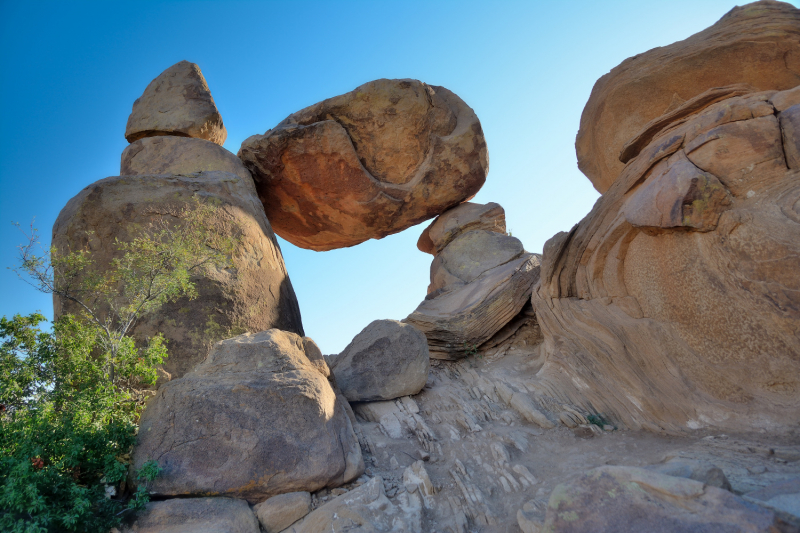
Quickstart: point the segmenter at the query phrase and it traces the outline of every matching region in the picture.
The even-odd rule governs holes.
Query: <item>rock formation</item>
[[[137,514],[136,519],[130,527],[123,529],[125,533],[260,533],[258,522],[246,501],[222,497],[224,498],[206,498],[174,499],[148,503],[145,510]]]
[[[739,85],[712,88],[649,124],[629,142],[631,159],[588,216],[569,232],[556,235],[545,246],[540,282],[531,297],[544,338],[547,360],[539,374],[544,388],[560,399],[614,415],[615,420],[633,428],[676,431],[705,427],[781,431],[800,421],[800,257],[800,168],[792,158],[800,143],[793,125],[800,111],[799,91],[761,91]],[[784,4],[765,3],[738,8],[718,24],[753,13],[758,5],[768,14],[779,8],[765,23],[790,17]],[[785,63],[780,62],[774,79],[780,81]],[[728,44],[718,51],[723,58],[730,52]]]
[[[357,478],[363,471],[364,465],[346,401],[336,394],[328,381],[329,372],[320,351],[310,339],[275,329],[256,334],[246,334],[217,343],[205,361],[189,374],[162,385],[142,416],[133,465],[136,469],[149,459],[156,459],[163,471],[150,487],[151,493],[166,496],[220,495],[241,498],[255,504],[278,494],[299,491],[314,491],[327,486],[337,486]]]
[[[458,359],[475,350],[499,331],[519,313],[528,300],[532,286],[538,278],[538,255],[527,253],[518,239],[505,234],[504,210],[498,205],[493,203],[485,205],[465,203],[442,214],[425,230],[419,240],[418,247],[435,254],[431,269],[431,281],[426,299],[404,320],[421,330],[427,336],[431,357],[442,359]]]
[[[680,120],[674,113],[676,109],[683,106],[683,115],[694,113],[700,108],[684,105],[691,101],[702,108],[716,101],[713,92],[700,101],[694,100],[709,89],[736,84],[749,84],[753,90],[787,90],[800,84],[800,12],[790,4],[768,0],[734,8],[712,26],[682,41],[654,49],[627,59],[598,80],[584,109],[576,142],[579,168],[589,177],[598,192],[605,193],[620,175],[625,164],[632,160],[632,150],[650,142],[653,132],[631,144],[638,132],[647,131],[646,125],[662,116],[673,114],[671,121]]]
[[[60,250],[88,249],[97,267],[103,269],[118,255],[114,239],[130,240],[132,231],[166,219],[173,221],[194,198],[212,201],[220,208],[215,226],[222,235],[239,234],[241,240],[233,256],[234,269],[222,272],[210,271],[194,279],[199,295],[196,299],[183,298],[165,305],[156,312],[142,317],[133,330],[134,338],[144,339],[161,331],[168,341],[169,356],[163,366],[169,378],[180,377],[205,358],[210,346],[218,340],[243,331],[261,331],[275,327],[302,335],[303,331],[298,303],[285,268],[280,248],[258,201],[250,178],[219,171],[179,175],[145,175],[110,177],[90,185],[69,201],[60,214],[53,228],[53,245]],[[54,298],[55,315],[79,311],[74,304]]]
[[[429,351],[425,336],[413,326],[392,320],[376,320],[361,331],[345,349],[342,353],[329,359],[330,367],[337,384],[345,398],[350,401],[364,401],[389,400],[418,393],[424,386],[427,380],[430,362]]]
[[[172,136],[144,137],[130,144],[122,153],[120,175],[190,174],[201,171],[221,171],[235,174],[245,180],[252,181],[250,174],[239,159],[235,155],[218,145],[206,140]]]
[[[307,492],[291,492],[278,495],[258,504],[253,507],[253,511],[256,515],[261,526],[267,533],[279,533],[307,515],[311,510],[311,495]]]
[[[352,246],[372,238],[382,238],[433,217],[473,196],[482,186],[488,172],[488,153],[479,120],[473,111],[457,95],[442,87],[430,86],[415,80],[382,80],[367,83],[348,93],[321,102],[291,115],[273,129],[245,140],[238,154],[252,174],[268,217],[277,234],[299,247],[320,251]]]
[[[227,136],[227,133],[208,86],[198,66],[187,61],[181,61],[163,72],[149,84],[140,98],[135,101],[126,128],[125,137],[131,143],[145,137],[168,135],[205,139],[222,146]]]

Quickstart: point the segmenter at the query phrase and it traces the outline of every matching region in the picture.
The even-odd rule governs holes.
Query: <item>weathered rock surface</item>
[[[420,331],[411,325],[392,320],[375,320],[359,333],[341,354],[332,358],[330,366],[338,386],[348,401],[360,401],[388,400],[418,393],[425,385],[429,373],[430,357],[426,338]]]
[[[421,500],[418,494],[405,493],[401,496],[399,505],[394,505],[385,495],[381,477],[373,477],[368,482],[353,490],[334,499],[311,513],[299,523],[289,528],[285,533],[333,533],[343,531],[351,533],[375,533],[379,532],[408,533],[421,533]]]
[[[793,525],[800,531],[800,476],[777,482],[756,491],[750,492],[745,495],[746,500],[757,503],[775,512],[778,517],[788,523]]]
[[[140,341],[161,332],[169,342],[169,356],[163,367],[169,379],[182,376],[204,359],[211,345],[216,341],[244,331],[259,331],[276,328],[302,334],[303,330],[298,303],[284,264],[279,246],[261,207],[250,179],[225,172],[205,172],[197,174],[177,176],[151,175],[109,177],[88,186],[66,204],[54,225],[52,243],[59,251],[88,249],[98,269],[110,265],[117,252],[114,242],[131,240],[133,230],[164,221],[177,221],[182,210],[197,197],[221,207],[214,227],[225,236],[239,230],[241,241],[233,256],[234,269],[220,272],[208,272],[194,280],[199,297],[191,301],[186,297],[165,305],[155,313],[142,317],[133,330],[133,336]],[[79,312],[74,304],[54,298],[54,315]]]
[[[205,171],[220,171],[233,173],[245,180],[252,180],[249,172],[235,155],[215,143],[201,139],[171,136],[144,137],[130,144],[122,153],[120,175],[188,174]]]
[[[461,234],[470,231],[484,230],[504,234],[506,233],[505,214],[504,210],[500,205],[493,202],[485,204],[480,204],[465,202],[439,215],[422,233],[417,244],[419,250],[435,255],[442,251],[448,244]]]
[[[136,469],[149,459],[156,459],[163,471],[150,487],[151,493],[166,496],[201,495],[229,495],[257,503],[278,494],[300,491],[314,491],[323,487],[340,485],[358,477],[364,469],[360,448],[342,397],[337,395],[320,369],[319,350],[310,339],[275,329],[256,334],[245,334],[217,343],[206,360],[191,373],[163,385],[142,415],[133,465]]]
[[[637,151],[650,143],[654,129],[659,129],[659,117],[672,114],[671,120],[681,119],[681,113],[675,113],[676,108],[686,104],[691,104],[683,113],[693,114],[718,101],[718,95],[707,94],[705,98],[696,98],[712,89],[734,84],[749,84],[752,90],[788,90],[800,84],[800,10],[785,2],[762,1],[734,8],[712,26],[682,41],[654,49],[627,59],[597,81],[582,115],[576,145],[579,166],[600,193],[605,193],[620,175],[625,164],[637,155]]]
[[[527,302],[534,284],[539,278],[539,256],[535,254],[523,254],[517,258],[487,271],[468,283],[438,294],[433,291],[404,321],[421,330],[427,336],[431,357],[439,359],[460,359],[489,339],[515,317]]]
[[[696,461],[681,459],[672,459],[663,463],[646,467],[649,470],[662,474],[676,477],[680,477],[694,480],[710,486],[730,491],[732,487],[724,473],[720,468],[708,462]]]
[[[237,499],[218,497],[175,499],[148,503],[145,510],[137,513],[135,522],[128,528],[123,529],[124,533],[260,533],[259,524],[246,501]]]
[[[134,102],[132,111],[127,123],[125,137],[131,143],[145,137],[168,135],[190,137],[209,140],[221,146],[227,137],[227,133],[206,81],[197,65],[186,61],[181,61],[164,71],[149,84],[141,97]]]
[[[364,84],[353,91],[321,102],[291,115],[273,129],[245,140],[238,154],[252,174],[268,217],[278,235],[300,247],[320,251],[352,246],[372,238],[382,238],[433,217],[475,195],[484,183],[488,170],[488,153],[479,120],[473,111],[457,95],[442,87],[430,86],[415,80],[391,80],[381,79]]]
[[[688,479],[669,476],[634,467],[604,466],[593,470],[575,481],[557,486],[550,497],[543,531],[556,533],[581,532],[611,533],[648,531],[653,533],[668,532],[775,532],[782,523],[772,512],[742,499],[727,491]]]
[[[279,533],[287,528],[311,512],[311,497],[309,492],[293,492],[275,496],[254,506],[253,511],[262,527],[267,533]]]
[[[434,259],[431,266],[431,283],[428,289],[428,294],[457,287],[472,282],[488,271],[515,259],[519,257],[525,252],[520,240],[504,234],[483,230],[464,232],[450,242]]]
[[[540,285],[533,290],[532,301],[544,339],[545,364],[538,374],[544,387],[564,402],[596,409],[631,428],[676,431],[706,427],[784,432],[800,421],[800,227],[800,173],[791,167],[791,151],[800,145],[796,130],[785,126],[793,120],[795,105],[779,112],[771,102],[776,91],[753,92],[737,96],[737,91],[700,110],[683,115],[679,106],[653,138],[629,163],[587,216],[569,232],[556,235],[545,246]],[[759,11],[770,21],[776,9],[786,14],[785,4],[763,3],[736,9],[722,22]],[[783,50],[781,39],[768,45],[741,43],[743,53],[752,47]]]

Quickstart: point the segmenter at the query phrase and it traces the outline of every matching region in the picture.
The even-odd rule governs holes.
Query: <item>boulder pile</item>
[[[539,277],[539,255],[525,252],[520,240],[506,234],[504,209],[495,203],[483,205],[467,202],[443,213],[424,230],[418,242],[418,249],[434,255],[430,273],[430,283],[427,297],[405,321],[425,333],[432,357],[439,359],[459,359],[476,350],[518,315],[529,299],[533,285]]]

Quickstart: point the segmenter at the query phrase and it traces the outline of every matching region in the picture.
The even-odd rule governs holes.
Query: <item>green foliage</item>
[[[465,340],[464,345],[464,352],[466,357],[473,356],[477,356],[478,354],[478,346],[477,344],[473,344],[470,346]]]
[[[156,368],[167,356],[165,340],[159,333],[140,346],[128,335],[139,318],[180,297],[197,297],[193,277],[207,269],[227,269],[238,241],[215,230],[219,208],[197,201],[179,213],[177,225],[164,222],[135,232],[131,241],[115,243],[118,252],[109,265],[96,265],[90,250],[45,250],[37,255],[38,237],[32,227],[26,244],[20,247],[20,265],[15,271],[38,290],[55,295],[78,314],[62,316],[48,333],[37,326],[45,319],[39,314],[0,319],[0,516],[0,531],[23,533],[59,531],[106,532],[149,500],[147,486],[158,474],[157,462],[150,461],[129,480],[130,458],[146,393],[141,387],[156,384]]]
[[[606,419],[600,414],[589,414],[586,418],[589,423],[597,426],[601,428],[607,425],[613,425]],[[616,427],[613,428],[616,429]]]
[[[102,359],[95,356],[98,333],[95,327],[87,326],[67,316],[58,321],[49,333],[37,327],[45,319],[40,314],[0,318],[0,478],[0,530],[18,533],[57,531],[105,532],[120,523],[126,512],[141,508],[149,500],[145,481],[152,480],[157,472],[152,464],[138,473],[141,484],[131,498],[107,498],[106,487],[121,488],[128,473],[131,449],[135,441],[137,428],[136,424],[143,405],[131,392],[111,383]],[[128,361],[117,366],[118,372],[128,378],[147,377],[150,369],[142,369],[142,363]],[[160,339],[141,351],[164,350]]]

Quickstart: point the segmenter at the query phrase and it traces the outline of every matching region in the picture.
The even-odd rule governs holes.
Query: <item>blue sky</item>
[[[477,111],[485,132],[491,160],[488,180],[474,202],[498,202],[506,209],[507,225],[529,251],[540,252],[546,239],[580,221],[599,196],[577,168],[574,147],[581,112],[595,81],[627,57],[688,37],[714,23],[736,4],[722,0],[524,2],[508,1],[331,1],[245,1],[37,2],[0,0],[0,184],[0,316],[39,310],[52,315],[51,297],[35,292],[4,267],[13,266],[22,237],[10,222],[29,223],[33,217],[46,242],[61,207],[87,184],[119,173],[120,154],[127,144],[123,134],[132,103],[161,71],[184,58],[200,65],[229,132],[225,147],[235,153],[246,136],[263,132],[297,110],[377,78],[413,78],[452,89]],[[306,334],[316,340],[325,353],[337,353],[372,319],[406,317],[425,296],[431,257],[416,250],[416,240],[426,223],[390,237],[330,253],[301,250],[281,239],[285,261],[301,306]]]

